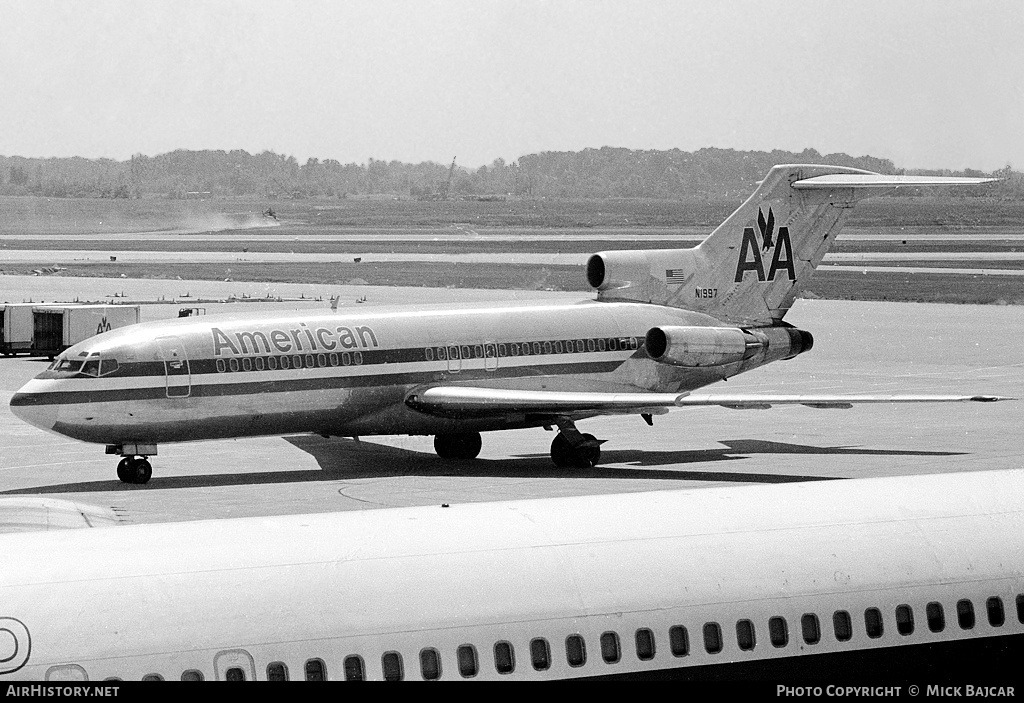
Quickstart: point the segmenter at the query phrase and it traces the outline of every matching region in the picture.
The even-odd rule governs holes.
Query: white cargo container
[[[88,338],[109,330],[140,322],[140,305],[49,305],[33,307],[33,335],[32,354],[53,356],[71,346]]]
[[[7,355],[30,352],[33,344],[33,309],[41,305],[37,303],[2,303],[0,307],[0,347],[0,353]]]

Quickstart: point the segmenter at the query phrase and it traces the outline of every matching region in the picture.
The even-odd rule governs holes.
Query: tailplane
[[[591,256],[587,268],[588,281],[598,290],[598,300],[647,302],[698,311],[733,324],[759,326],[778,324],[835,239],[855,201],[903,186],[978,184],[995,179],[882,175],[853,168],[817,165],[784,165],[773,167],[754,193],[698,246],[690,249],[602,252]]]

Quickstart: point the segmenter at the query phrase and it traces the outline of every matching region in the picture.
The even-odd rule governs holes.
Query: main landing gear
[[[560,431],[551,444],[551,458],[555,465],[561,468],[591,468],[600,462],[600,446],[604,440],[599,440],[591,434],[584,434],[579,432],[572,421],[567,418],[558,418],[557,423]],[[438,456],[445,459],[470,460],[478,457],[482,444],[481,435],[477,432],[441,434],[434,436],[434,447]]]
[[[148,482],[152,475],[152,467],[149,461],[145,457],[139,456],[125,457],[119,462],[117,468],[117,476],[122,482],[132,484],[144,484]]]

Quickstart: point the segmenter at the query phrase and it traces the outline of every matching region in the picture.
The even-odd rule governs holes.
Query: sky
[[[368,160],[431,161],[474,167],[533,153],[613,146],[637,149],[815,150],[889,158],[899,167],[995,170],[1009,164],[1024,170],[1024,0],[927,0],[818,2],[722,0],[512,0],[236,1],[0,0],[0,155],[126,159],[136,152],[151,156],[179,149],[237,149],[360,163]]]

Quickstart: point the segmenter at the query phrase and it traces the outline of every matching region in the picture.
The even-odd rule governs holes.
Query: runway
[[[862,406],[846,411],[788,407],[762,411],[737,411],[719,408],[679,410],[654,418],[654,428],[633,415],[581,421],[580,428],[606,440],[600,466],[587,470],[556,470],[547,453],[553,434],[539,429],[485,434],[481,458],[466,462],[443,461],[434,455],[430,437],[383,437],[355,441],[298,435],[160,446],[151,482],[143,487],[121,484],[114,475],[115,457],[105,456],[102,448],[46,433],[18,421],[8,410],[9,395],[46,366],[45,359],[0,359],[0,495],[37,495],[117,508],[127,522],[139,523],[556,496],[891,475],[1020,468],[1024,450],[1019,438],[1021,403]],[[815,349],[791,361],[778,362],[731,380],[724,389],[732,392],[930,392],[1024,396],[1024,362],[1017,343],[1018,330],[1024,327],[1024,307],[909,304],[799,300],[786,320],[815,334]],[[326,294],[343,288],[345,305],[356,291],[367,293],[367,305],[412,301],[448,304],[459,299],[580,299],[580,294],[353,287],[321,287]],[[154,295],[197,286],[197,282],[69,279],[42,279],[51,283],[51,294],[70,293],[53,285],[104,288],[117,284]],[[143,319],[174,316],[177,305],[145,306]],[[283,307],[326,305],[320,300],[274,303]]]

